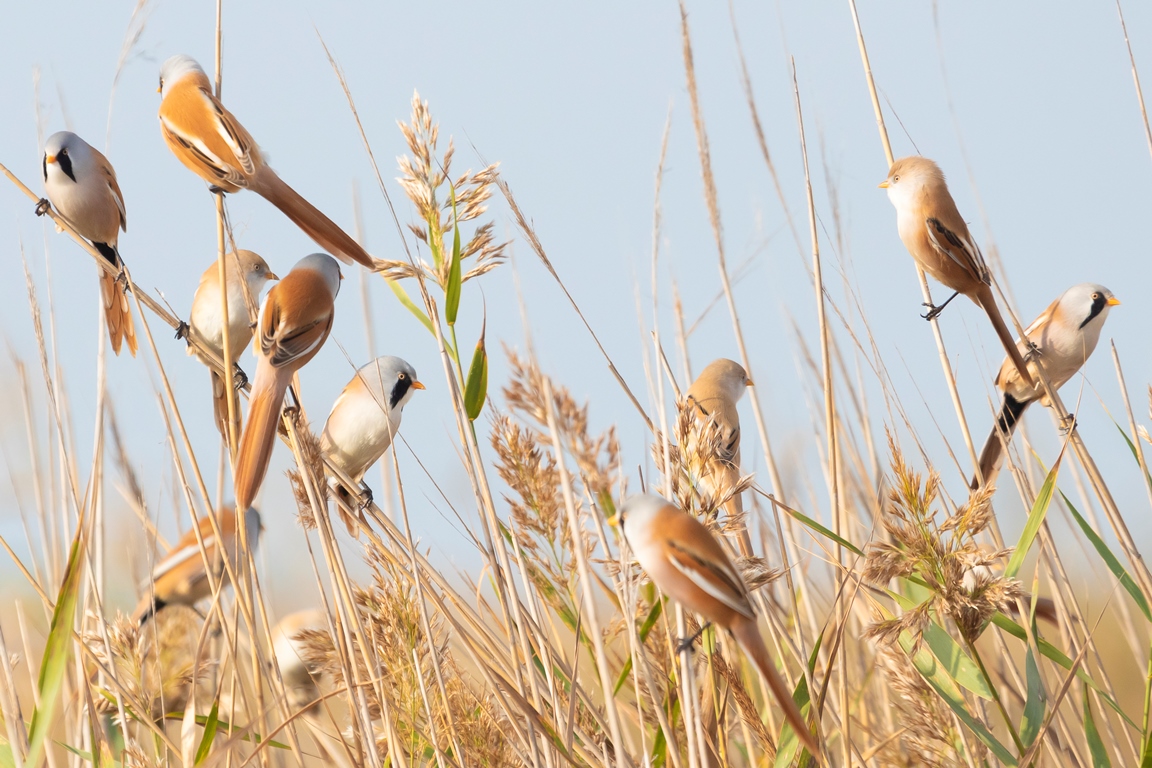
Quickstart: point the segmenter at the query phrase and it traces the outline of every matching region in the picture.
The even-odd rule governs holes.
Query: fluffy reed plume
[[[329,484],[324,482],[325,470],[319,438],[311,431],[307,423],[302,418],[297,420],[296,427],[299,438],[300,450],[310,476],[316,479],[315,487],[322,496],[319,500],[321,505],[325,505],[329,494]],[[301,526],[307,530],[315,529],[317,525],[313,512],[304,475],[298,470],[288,470],[286,474],[290,482],[297,507],[297,518]]]
[[[892,487],[880,521],[893,541],[872,543],[868,546],[863,578],[883,587],[894,579],[916,577],[922,581],[932,595],[929,599],[895,619],[876,622],[868,630],[868,635],[884,643],[892,643],[902,631],[909,631],[917,643],[933,614],[951,619],[968,642],[974,642],[984,629],[988,618],[1025,594],[1019,582],[995,575],[1001,560],[1010,554],[1010,550],[990,551],[977,544],[976,538],[991,522],[991,489],[977,490],[951,515],[939,523],[934,507],[939,491],[939,476],[931,470],[925,483],[919,473],[909,467],[893,437],[889,433],[889,447],[891,455]]]
[[[103,713],[119,717],[116,703],[117,693],[122,693],[126,712],[130,718],[149,718],[155,720],[168,713],[182,711],[188,700],[193,680],[205,691],[209,686],[207,678],[214,664],[209,654],[203,652],[197,660],[197,645],[203,620],[194,609],[177,604],[157,613],[154,620],[142,626],[128,616],[120,615],[107,624],[108,646],[97,632],[89,631],[84,636],[84,642],[101,665],[115,676],[116,686],[104,679],[104,672],[96,672],[91,678],[96,706]],[[101,620],[97,617],[90,617],[90,624]]]
[[[375,723],[374,748],[386,755],[392,746],[412,759],[423,759],[433,748],[435,737],[441,749],[446,749],[450,727],[459,738],[461,765],[514,766],[522,764],[494,704],[486,696],[477,694],[459,669],[447,646],[447,633],[438,618],[431,619],[431,645],[423,629],[419,606],[409,580],[399,574],[393,561],[369,547],[367,559],[372,575],[372,584],[355,588],[354,595],[357,611],[369,649],[357,648],[355,654],[358,681],[380,678],[378,686],[364,685],[368,710]],[[345,668],[327,630],[307,629],[295,634],[296,650],[308,668],[330,676],[336,686],[346,685]],[[429,697],[427,706],[421,689],[431,686],[433,651],[443,675],[448,697]],[[386,708],[399,744],[388,744],[388,727],[380,720]],[[376,666],[378,660],[384,664],[383,670]],[[385,701],[381,701],[377,691],[382,691]]]
[[[452,180],[451,173],[454,145],[451,138],[442,157],[437,155],[439,124],[433,122],[427,103],[413,92],[411,123],[397,122],[412,155],[399,157],[399,182],[419,214],[420,223],[408,225],[411,231],[433,254],[433,265],[421,260],[417,266],[404,261],[378,260],[377,268],[390,280],[417,276],[419,270],[446,291],[449,280],[452,248],[451,234],[456,226],[476,219],[484,213],[498,175],[496,164],[489,165],[478,172],[467,171]],[[492,221],[477,226],[467,242],[461,242],[461,263],[471,260],[472,268],[462,272],[462,283],[496,268],[502,262],[507,244],[494,241]]]

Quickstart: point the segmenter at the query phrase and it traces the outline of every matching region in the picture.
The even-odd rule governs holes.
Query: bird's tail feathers
[[[755,620],[739,617],[731,630],[735,638],[754,663],[767,683],[778,703],[783,710],[788,723],[811,754],[823,763],[822,752],[816,739],[810,731],[804,718],[792,697],[792,693],[776,668],[756,624]]]
[[[142,626],[166,605],[163,601],[151,594],[146,594],[139,602],[133,613],[133,619],[137,626]]]
[[[995,425],[986,441],[979,458],[980,475],[983,479],[984,485],[989,486],[993,484],[1001,464],[1004,446],[1010,441],[1020,417],[1028,405],[1028,401],[1022,402],[1018,401],[1009,394],[1005,394],[1003,404]],[[974,490],[980,486],[979,478],[973,477],[971,486]]]
[[[212,386],[214,420],[221,435],[227,440],[229,414],[224,379],[216,370],[210,369],[211,382]]]
[[[300,195],[267,166],[261,166],[249,182],[249,188],[262,196],[278,208],[303,231],[326,251],[349,265],[354,261],[370,269],[374,269],[374,261],[360,245],[335,223]]]
[[[990,286],[984,285],[978,295],[978,301],[990,319],[996,332],[1009,356],[1024,382],[1030,389],[1035,385],[1032,376],[1016,342],[1015,338],[1008,328],[996,303]]]
[[[234,476],[235,497],[238,509],[246,509],[251,506],[266,474],[275,441],[276,432],[285,392],[292,376],[291,370],[274,368],[260,359],[250,398],[248,417],[241,437]]]
[[[129,353],[135,357],[138,347],[128,296],[118,285],[115,277],[101,270],[99,277],[102,303],[103,303],[110,342],[114,353],[119,355],[124,342],[127,342]]]

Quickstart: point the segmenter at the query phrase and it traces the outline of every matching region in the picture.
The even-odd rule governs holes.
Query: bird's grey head
[[[177,54],[167,59],[160,68],[160,91],[163,95],[167,95],[167,89],[187,75],[193,73],[198,73],[206,76],[204,71],[197,61],[191,57],[183,54]]]
[[[419,380],[413,367],[401,358],[393,356],[381,356],[361,368],[358,374],[363,376],[376,396],[382,397],[388,411],[400,413],[415,391],[426,389]]]
[[[56,181],[62,181],[66,178],[75,184],[78,174],[82,175],[92,167],[93,159],[90,146],[74,133],[62,130],[50,136],[46,142],[42,159],[43,180],[48,183],[50,176]]]
[[[1101,327],[1111,308],[1121,303],[1108,288],[1098,284],[1082,283],[1069,288],[1061,297],[1059,301],[1067,317],[1071,319],[1079,330],[1090,326]]]
[[[301,268],[315,270],[323,276],[334,298],[338,295],[341,281],[343,277],[338,262],[328,254],[322,253],[313,253],[303,258],[294,265],[293,269]]]
[[[656,494],[638,494],[627,499],[620,507],[614,521],[621,529],[627,538],[629,526],[643,526],[671,502]]]

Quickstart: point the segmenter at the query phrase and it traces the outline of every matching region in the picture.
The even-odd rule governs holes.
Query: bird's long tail
[[[984,285],[977,295],[978,302],[985,311],[1010,358],[1026,385],[1031,389],[1034,385],[1034,381],[1013,335],[1008,328],[996,303],[990,286]]]
[[[810,731],[801,712],[793,700],[791,691],[775,667],[769,652],[754,620],[740,617],[730,630],[738,642],[752,660],[768,684],[779,705],[783,710],[788,723],[808,750],[819,762],[823,762],[822,752],[816,739]]]
[[[138,348],[128,295],[118,287],[115,277],[101,270],[99,276],[102,302],[104,307],[107,327],[112,348],[115,354],[119,355],[123,342],[127,340],[128,350],[134,357]],[[92,243],[102,255],[117,268],[122,265],[115,247],[104,243]]]
[[[214,419],[221,435],[227,440],[229,414],[224,379],[216,370],[210,369],[211,382],[212,386]]]
[[[250,180],[248,188],[258,193],[278,208],[302,230],[325,250],[346,263],[358,262],[370,270],[375,266],[373,260],[362,247],[330,219],[301,196],[267,166],[262,166]]]
[[[1010,441],[1020,417],[1030,402],[1020,402],[1006,393],[1001,411],[993,428],[982,449],[979,461],[980,472],[984,485],[989,486],[993,484],[999,469],[1005,445]],[[971,482],[971,486],[974,490],[980,486],[979,477],[974,477]]]
[[[248,417],[241,438],[234,476],[235,499],[238,509],[246,509],[250,506],[263,481],[269,464],[284,396],[292,375],[292,370],[275,368],[262,358],[258,362],[256,375],[250,397]]]

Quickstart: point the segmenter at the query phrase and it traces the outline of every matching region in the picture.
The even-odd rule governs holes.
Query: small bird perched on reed
[[[187,167],[210,184],[214,190],[229,193],[250,189],[271,202],[318,244],[346,263],[357,262],[372,270],[374,261],[358,243],[281,179],[266,163],[257,144],[245,129],[214,95],[207,75],[195,60],[185,55],[175,55],[165,61],[161,69],[159,90],[163,95],[159,111],[162,134],[170,150]]]
[[[187,531],[155,566],[143,596],[133,614],[134,620],[142,624],[167,605],[179,604],[189,606],[211,596],[211,584],[205,564],[209,564],[214,577],[220,584],[228,579],[222,556],[226,553],[231,563],[237,561],[241,541],[234,508],[227,507],[220,510],[216,519],[224,544],[223,550],[218,544],[211,520],[207,517],[200,518],[197,525],[204,547],[202,556],[195,529]],[[260,514],[256,509],[248,508],[245,517],[246,539],[254,552],[262,529]]]
[[[257,366],[249,401],[249,411],[241,439],[234,474],[234,486],[238,507],[250,506],[264,479],[271,455],[284,396],[293,375],[313,358],[328,337],[334,320],[334,303],[342,278],[338,263],[327,254],[317,253],[301,259],[285,277],[272,287],[263,301],[259,316],[256,348]]]
[[[886,189],[890,201],[896,209],[899,236],[914,259],[922,269],[955,293],[941,305],[930,307],[925,317],[931,319],[937,316],[956,295],[963,293],[985,311],[1002,343],[1025,381],[1030,387],[1033,383],[1024,360],[996,304],[991,285],[991,276],[979,248],[959,212],[947,186],[943,172],[935,162],[924,157],[910,156],[894,161],[886,179],[879,186]]]
[[[1026,330],[1024,340],[1018,342],[1019,352],[1026,354],[1031,353],[1028,365],[1035,371],[1040,364],[1052,387],[1058,389],[1077,373],[1095,349],[1104,323],[1112,307],[1120,304],[1109,289],[1097,284],[1083,283],[1071,287],[1053,302]],[[1007,358],[1003,363],[994,383],[1004,396],[1000,413],[981,453],[979,464],[984,484],[989,486],[994,482],[1004,451],[1020,418],[1030,403],[1037,401],[1049,407],[1050,401],[1038,378],[1033,385],[1027,385]],[[979,478],[973,477],[972,488],[979,487]]]
[[[785,714],[788,723],[813,756],[822,760],[818,742],[811,733],[784,680],[776,669],[758,628],[752,603],[744,581],[718,541],[699,520],[657,495],[645,494],[631,497],[620,508],[616,517],[608,522],[620,527],[637,561],[661,591],[685,607],[730,632],[761,673]]]
[[[321,436],[321,449],[324,455],[355,482],[360,482],[368,468],[386,452],[399,429],[404,406],[416,391],[426,388],[418,381],[415,370],[403,359],[392,356],[382,356],[359,368],[334,404]],[[358,536],[357,519],[343,509],[358,510],[358,505],[351,493],[334,477],[332,483],[337,499],[337,506],[350,534]],[[360,522],[367,527],[367,522],[360,513]]]
[[[238,250],[225,255],[228,313],[227,331],[231,360],[224,360],[224,333],[218,263],[214,261],[204,272],[194,296],[189,317],[190,332],[224,361],[225,368],[231,372],[253,336],[253,328],[250,320],[249,301],[254,308],[259,306],[261,294],[266,282],[280,279],[270,269],[263,258],[250,250]],[[225,381],[204,356],[200,355],[195,347],[190,345],[187,353],[197,355],[210,368],[215,421],[222,436],[227,434],[228,407],[225,395]]]
[[[124,201],[112,165],[105,156],[74,133],[62,131],[51,135],[46,142],[42,159],[43,178],[48,199],[61,217],[80,235],[89,240],[111,265],[122,271],[123,267],[117,248],[119,230],[126,231],[126,214]],[[131,355],[135,356],[138,347],[128,297],[117,285],[117,278],[101,270],[99,276],[102,301],[112,349],[118,356],[125,341]],[[36,209],[38,216],[47,211],[47,201],[41,200]]]
[[[740,425],[737,404],[752,381],[743,367],[730,359],[721,358],[709,363],[692,384],[685,395],[683,407],[688,408],[699,423],[711,421],[719,428],[722,441],[714,457],[710,457],[702,468],[700,482],[713,494],[733,488],[740,480]],[[740,543],[742,556],[752,556],[750,539],[744,526],[742,496],[737,492],[724,506],[729,517],[740,521],[741,531]]]

